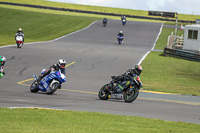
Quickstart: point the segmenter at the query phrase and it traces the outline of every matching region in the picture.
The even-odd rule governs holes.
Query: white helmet
[[[120,31],[121,34],[124,32]]]
[[[58,65],[60,66],[58,67],[65,68],[66,64],[66,61],[63,59],[59,59]]]
[[[18,31],[22,31],[22,28],[19,28]]]

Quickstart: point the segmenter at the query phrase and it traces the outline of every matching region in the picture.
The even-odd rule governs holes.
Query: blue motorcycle
[[[124,37],[119,35],[117,38],[118,40],[119,45],[123,43],[123,41]]]
[[[122,20],[122,25],[124,26],[126,23],[126,19],[124,17]]]
[[[34,93],[38,92],[39,91],[46,92],[46,94],[50,94],[49,95],[54,93],[57,89],[61,88],[61,84],[64,82],[66,82],[66,77],[65,75],[60,72],[62,71],[51,71],[51,73],[43,78],[38,85],[37,80],[37,75],[33,75],[33,76],[35,80],[32,84],[30,88],[30,91]],[[45,69],[43,69],[41,73],[41,75],[47,70]]]

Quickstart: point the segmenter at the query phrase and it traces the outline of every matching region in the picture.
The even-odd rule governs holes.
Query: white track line
[[[154,51],[154,49],[156,45],[157,40],[158,40],[161,33],[162,32],[163,24],[162,24],[160,28],[160,29],[159,33],[157,37],[151,50],[151,51],[148,51],[142,58],[138,63],[139,66],[146,57],[153,49]]]

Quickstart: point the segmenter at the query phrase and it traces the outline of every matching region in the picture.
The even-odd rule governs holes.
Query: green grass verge
[[[182,94],[189,95],[196,95],[200,96],[200,81],[199,83],[200,75],[200,63],[172,57],[167,57],[163,56],[163,52],[151,52],[142,63],[141,65],[143,66],[143,71],[141,75],[141,78],[144,84],[144,89],[147,90],[165,92]],[[165,48],[163,47],[167,45],[167,39],[171,32],[174,32],[174,29],[168,28],[163,28],[162,32],[157,42],[155,49],[163,49]],[[179,35],[183,34],[183,31],[179,30],[178,29],[177,35]]]
[[[2,133],[9,132],[44,132],[42,133],[56,132],[61,133],[59,132],[82,133],[115,133],[117,132],[122,133],[128,132],[126,133],[132,132],[139,133],[139,132],[143,133],[145,132],[152,133],[156,132],[157,133],[176,132],[187,133],[189,132],[196,133],[200,132],[200,126],[197,124],[193,124],[181,122],[173,122],[154,119],[149,119],[140,117],[115,115],[100,113],[88,112],[66,111],[58,110],[36,109],[16,109],[0,108],[0,119],[1,117],[0,126]]]
[[[0,32],[1,30],[0,34],[0,46],[11,44],[15,44],[15,40],[14,38],[15,34],[20,26],[23,30],[25,34],[25,42],[29,42],[44,41],[54,39],[72,32],[83,28],[87,26],[94,21],[98,19],[99,18],[91,17],[72,16],[66,15],[58,15],[38,12],[38,13],[33,12],[16,10],[12,9],[4,8],[0,7],[0,18],[4,21],[0,21]]]
[[[138,10],[125,9],[117,8],[102,7],[96,6],[79,5],[75,4],[62,3],[56,2],[51,2],[43,0],[11,0],[0,0],[0,1],[11,2],[17,3],[30,4],[38,5],[49,6],[57,7],[62,8],[76,9],[81,10],[93,11],[102,12],[111,13],[122,14],[126,14],[140,16],[148,16],[148,11]],[[179,14],[178,16],[180,20],[184,20],[195,21],[200,18],[200,15],[195,15],[183,14]],[[154,15],[153,17],[155,17]]]

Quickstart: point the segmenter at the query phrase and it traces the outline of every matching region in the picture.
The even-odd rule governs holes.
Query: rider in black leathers
[[[120,31],[117,36],[121,36],[124,37],[124,35],[122,31]]]
[[[103,20],[103,24],[107,24],[107,20],[108,22],[107,18],[104,18]]]
[[[121,43],[123,43],[124,37],[124,35],[122,31],[120,31],[117,36],[117,38],[120,45],[120,40],[119,37],[122,37],[122,42]]]
[[[127,74],[132,77],[139,76],[140,76],[140,75],[142,71],[142,67],[139,65],[135,65],[135,67],[131,69],[128,69],[125,73],[118,76],[111,76],[114,82],[121,81],[123,81]],[[140,87],[143,87],[143,85],[141,81],[140,83]]]

